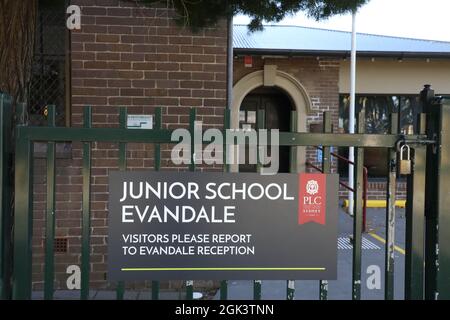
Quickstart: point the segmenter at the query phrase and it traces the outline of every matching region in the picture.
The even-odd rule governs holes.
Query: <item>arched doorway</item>
[[[233,94],[231,106],[231,128],[236,129],[240,128],[240,110],[245,98],[255,90],[263,88],[268,89],[277,89],[290,99],[291,105],[291,109],[296,111],[297,119],[292,121],[296,126],[297,132],[307,132],[307,117],[312,111],[312,105],[311,100],[304,86],[292,75],[283,71],[278,70],[277,65],[265,65],[263,70],[253,72],[245,76],[236,82],[233,88]],[[306,147],[295,147],[292,159],[296,162],[291,164],[292,169],[297,172],[301,172],[305,171],[306,152]],[[231,172],[239,172],[239,165],[231,165]]]
[[[294,111],[293,103],[288,95],[280,89],[275,87],[260,87],[250,92],[244,99],[240,108],[240,118],[239,124],[240,128],[250,127],[255,129],[256,125],[256,115],[259,109],[265,111],[265,119],[264,128],[269,130],[273,129],[277,129],[281,132],[287,132],[291,131],[291,111]],[[288,173],[290,170],[290,147],[280,147],[279,152],[279,173]],[[240,172],[256,172],[256,165],[248,164],[242,164],[238,166]]]

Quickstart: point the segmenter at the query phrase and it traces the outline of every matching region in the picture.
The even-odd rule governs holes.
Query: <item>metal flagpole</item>
[[[351,54],[350,87],[350,98],[349,121],[349,127],[348,129],[351,134],[355,133],[355,110],[356,88],[356,10],[354,10],[352,14],[352,27]],[[354,166],[350,164],[349,167],[349,187],[354,189]],[[354,196],[352,192],[349,192],[348,195],[349,204],[348,211],[350,215],[353,215],[353,210]],[[349,147],[349,160],[354,163],[354,147]]]

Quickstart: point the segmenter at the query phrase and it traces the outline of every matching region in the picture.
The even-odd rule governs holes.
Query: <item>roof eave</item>
[[[282,49],[267,49],[245,48],[234,48],[234,53],[238,55],[252,55],[297,56],[318,56],[341,57],[350,57],[350,51],[344,50],[345,51],[335,50],[304,50]],[[398,58],[433,58],[450,59],[450,52],[416,52],[384,51],[357,51],[357,56],[364,57],[370,57],[377,58],[375,57]]]

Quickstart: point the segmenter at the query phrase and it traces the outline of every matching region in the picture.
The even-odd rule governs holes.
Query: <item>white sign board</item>
[[[153,115],[128,115],[127,122],[127,128],[130,129],[153,129]]]
[[[254,124],[256,124],[256,111],[248,111],[247,116],[247,123]]]

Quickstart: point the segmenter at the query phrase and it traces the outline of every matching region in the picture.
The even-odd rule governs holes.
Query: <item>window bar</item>
[[[83,182],[82,209],[82,234],[81,279],[81,299],[86,301],[89,297],[90,262],[90,220],[91,216],[90,207],[90,192],[91,162],[91,142],[83,142],[83,166],[82,170]],[[84,128],[91,128],[92,122],[92,108],[88,105],[84,110]]]
[[[44,300],[53,300],[54,292],[54,249],[55,227],[55,148],[55,142],[47,142],[47,177],[46,181],[47,189],[46,210],[45,247],[45,260],[44,283]],[[56,113],[54,104],[47,107],[48,127],[55,127],[55,118]]]

